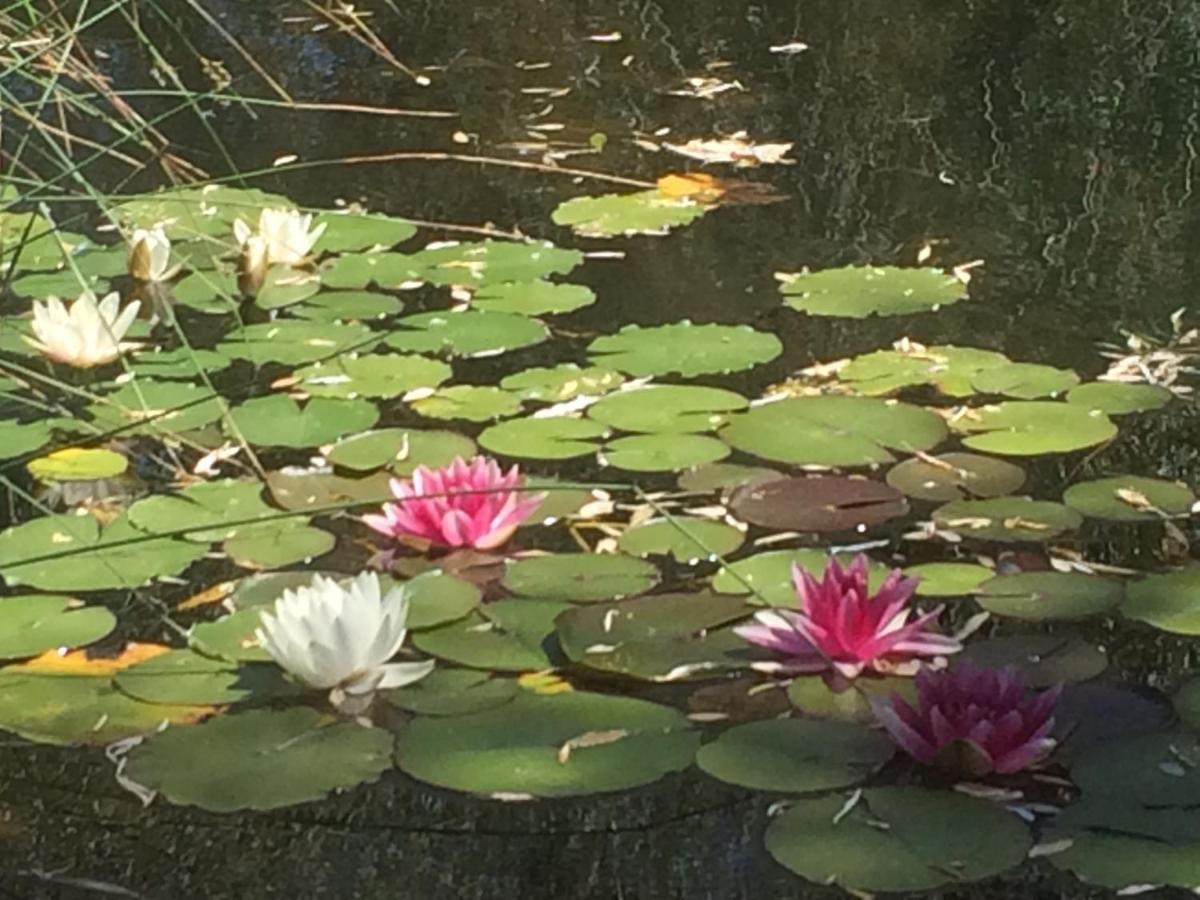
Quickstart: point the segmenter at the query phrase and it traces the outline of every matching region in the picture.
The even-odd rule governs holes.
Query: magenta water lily
[[[478,455],[468,462],[460,458],[441,468],[418,467],[409,480],[392,479],[389,486],[399,502],[384,504],[381,513],[363,516],[364,523],[389,537],[415,539],[450,548],[494,549],[504,544],[518,527],[536,511],[545,496],[523,494],[525,481],[516,464],[504,473],[496,460]]]
[[[868,557],[860,554],[845,568],[831,556],[820,582],[800,566],[793,566],[793,577],[800,609],[768,609],[756,613],[754,623],[734,629],[744,639],[779,653],[780,660],[756,663],[755,669],[791,674],[814,673],[831,669],[844,678],[855,678],[865,670],[894,673],[912,669],[923,658],[936,658],[961,650],[959,641],[933,631],[930,627],[940,614],[941,607],[914,618],[911,601],[918,579],[904,577],[899,569],[890,572],[874,596],[868,592]]]
[[[916,678],[917,704],[915,708],[898,695],[875,704],[875,715],[898,745],[916,760],[970,776],[1016,773],[1043,759],[1057,744],[1050,734],[1054,726],[1053,714],[1062,686],[1032,694],[1028,693],[1023,678],[1015,668],[983,669],[965,661],[951,670],[922,672]]]

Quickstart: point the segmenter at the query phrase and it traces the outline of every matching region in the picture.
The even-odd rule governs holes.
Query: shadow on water
[[[682,159],[638,150],[627,138],[670,125],[673,135],[695,136],[746,129],[754,139],[794,141],[795,165],[754,172],[791,197],[785,204],[723,209],[671,237],[622,240],[628,258],[585,267],[601,302],[560,322],[572,332],[675,320],[755,322],[783,337],[790,355],[754,374],[753,391],[803,365],[877,347],[900,337],[992,347],[1020,359],[1100,371],[1094,341],[1117,338],[1119,329],[1161,331],[1170,312],[1192,299],[1200,263],[1200,206],[1193,195],[1200,172],[1200,10],[1185,0],[1095,4],[1072,0],[915,0],[788,3],[533,2],[374,4],[373,27],[408,64],[445,66],[429,88],[418,88],[345,36],[280,21],[295,5],[225,1],[206,6],[296,98],[458,110],[458,119],[418,119],[223,107],[210,123],[243,171],[263,168],[285,153],[308,161],[418,149],[514,156],[502,143],[527,141],[531,121],[561,121],[576,140],[602,131],[610,138],[602,153],[567,162],[642,179],[685,168]],[[842,895],[798,880],[772,863],[761,847],[764,801],[694,775],[673,778],[634,794],[531,805],[485,803],[419,786],[400,775],[325,802],[276,813],[214,816],[159,803],[145,809],[119,788],[101,754],[12,744],[0,756],[0,897],[719,898]],[[605,189],[562,176],[451,162],[393,162],[284,171],[254,181],[314,206],[361,199],[374,209],[435,222],[490,223],[574,245],[608,246],[571,237],[549,223],[549,211],[564,198]],[[969,301],[937,314],[849,323],[781,313],[772,272],[863,261],[908,263],[927,240],[944,264],[983,258]],[[1146,455],[1145,469],[1197,481],[1195,429],[1184,412],[1127,443]],[[1042,863],[992,882],[944,892],[944,897],[1101,897]],[[217,174],[228,170],[207,129],[183,115],[165,127],[189,157]],[[666,94],[719,59],[733,65],[712,71],[745,87],[711,102]],[[136,46],[102,38],[117,86],[143,84],[145,64]],[[186,33],[205,57],[230,54],[209,29]],[[799,39],[812,48],[794,56],[772,54],[769,46]],[[618,30],[624,38],[616,44],[589,42],[589,35]],[[571,87],[552,101],[525,88]],[[158,35],[164,51],[182,48],[180,35]],[[554,63],[547,69],[517,68],[517,61]],[[450,138],[459,129],[471,137],[465,149]],[[248,73],[237,88],[259,94]]]

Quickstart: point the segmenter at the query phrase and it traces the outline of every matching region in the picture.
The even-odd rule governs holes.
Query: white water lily
[[[112,362],[127,350],[135,348],[140,344],[121,341],[140,309],[140,302],[135,301],[121,310],[119,293],[111,292],[98,302],[92,292],[84,292],[72,303],[69,311],[57,297],[48,297],[45,304],[35,301],[33,305],[32,338],[27,337],[26,341],[52,360],[81,368],[88,368]]]
[[[316,689],[329,689],[332,702],[341,707],[347,697],[367,697],[376,690],[400,687],[423,678],[434,668],[434,661],[389,663],[404,641],[409,602],[404,588],[395,587],[382,597],[379,579],[374,572],[365,572],[343,585],[334,579],[317,574],[310,585],[286,591],[276,600],[272,612],[260,612],[261,627],[255,632],[259,642],[282,668],[303,684]]]
[[[127,259],[127,270],[132,277],[143,282],[157,282],[169,280],[178,272],[180,266],[172,266],[170,262],[170,241],[161,225],[149,230],[139,228],[134,230],[130,238],[130,249]]]
[[[313,216],[290,209],[262,209],[260,214],[256,232],[240,218],[234,222],[234,233],[239,245],[244,246],[256,233],[267,245],[267,263],[297,266],[304,264],[313,247],[325,230],[325,223],[312,227]]]

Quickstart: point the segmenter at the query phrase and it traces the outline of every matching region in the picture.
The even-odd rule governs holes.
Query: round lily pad
[[[35,656],[49,650],[79,647],[96,641],[110,633],[116,627],[116,618],[108,609],[98,606],[86,607],[78,601],[67,597],[50,595],[24,595],[0,598],[0,659],[15,659]]]
[[[316,294],[320,289],[321,285],[319,276],[312,272],[276,265],[268,270],[254,297],[255,304],[262,309],[269,310],[278,309],[296,304]]]
[[[569,608],[568,604],[555,601],[520,598],[492,602],[461,619],[442,626],[414,632],[412,638],[414,646],[426,653],[463,666],[498,671],[517,671],[538,670],[555,667],[560,656],[553,638],[555,617]]]
[[[597,602],[645,592],[658,582],[658,570],[654,565],[631,556],[582,553],[562,553],[553,555],[529,557],[508,563],[502,584],[505,588],[520,596],[575,602]]]
[[[724,556],[737,550],[744,541],[744,533],[725,522],[708,520],[685,516],[678,516],[671,519],[650,520],[625,531],[617,541],[620,551],[636,556],[667,555],[682,563]]]
[[[684,715],[676,710],[637,699],[578,692],[549,695],[522,694],[500,708],[449,718],[420,717],[412,722],[397,738],[396,761],[399,768],[415,778],[446,788],[486,795],[572,796],[627,789],[643,785],[690,765],[699,738]]]
[[[906,349],[877,350],[854,358],[836,373],[839,380],[853,385],[858,393],[870,396],[889,394],[906,387],[929,384],[947,396],[966,397],[977,392],[972,383],[974,376],[987,369],[1006,366],[1010,361],[1001,353],[977,348],[937,345],[927,347],[914,346]]]
[[[1065,491],[1062,502],[1086,516],[1117,521],[1149,521],[1188,514],[1196,498],[1191,489],[1180,483],[1158,479],[1125,475],[1074,484]]]
[[[1064,453],[1091,447],[1108,441],[1117,434],[1117,427],[1104,413],[1078,404],[1036,401],[1010,401],[974,410],[969,415],[954,419],[953,428],[968,435],[962,442],[972,449],[1004,455],[1032,456],[1050,453]]]
[[[354,723],[332,721],[310,707],[295,707],[279,710],[259,709],[218,717],[193,728],[170,728],[132,751],[125,774],[134,781],[160,792],[173,803],[197,806],[213,812],[228,812],[245,809],[265,810],[317,800],[334,790],[344,790],[376,779],[391,766],[392,733]]]
[[[892,487],[870,479],[836,476],[783,478],[735,488],[728,500],[730,511],[744,521],[771,529],[810,532],[856,530],[861,531],[907,513],[908,505],[901,493]]]
[[[1021,468],[1007,461],[971,453],[948,453],[930,457],[913,457],[903,461],[890,469],[886,477],[887,483],[911,497],[928,501],[941,502],[971,497],[986,498],[1002,496],[1017,491],[1025,483],[1025,473]]]
[[[947,563],[928,563],[909,567],[904,570],[905,575],[919,578],[916,590],[917,595],[929,597],[942,597],[963,596],[971,593],[978,585],[994,576],[993,570],[979,564],[946,562]]]
[[[162,223],[170,240],[185,240],[201,235],[224,237],[231,233],[234,220],[240,218],[247,222],[256,221],[262,208],[288,208],[290,204],[286,197],[255,189],[237,188],[224,185],[207,185],[199,188],[173,188],[144,195],[123,202],[109,209],[109,216],[129,229],[140,227],[148,229]]]
[[[368,471],[390,464],[395,473],[408,476],[419,466],[438,468],[460,457],[467,459],[474,455],[475,445],[471,439],[452,431],[389,428],[362,432],[344,437],[327,450],[326,457],[335,465],[355,470]]]
[[[9,459],[19,457],[39,449],[49,441],[52,429],[46,421],[37,421],[22,423],[11,420],[0,421],[0,459]]]
[[[705,214],[710,207],[686,197],[665,197],[656,190],[571,198],[554,209],[551,218],[555,224],[570,226],[575,233],[585,237],[606,238],[623,235],[665,235],[673,228],[688,224]]]
[[[512,700],[520,692],[517,679],[496,677],[487,672],[439,667],[416,683],[383,693],[388,702],[400,708],[425,716],[457,716],[499,706]]]
[[[975,593],[976,599],[983,608],[997,615],[1033,621],[1080,619],[1110,611],[1120,604],[1124,595],[1124,587],[1120,581],[1077,573],[1047,572],[1027,572],[1009,575],[999,575],[980,584]]]
[[[242,534],[286,527],[292,522],[304,520],[281,520],[277,523],[251,524],[228,524],[278,513],[262,499],[260,482],[248,480],[222,479],[214,482],[199,482],[189,485],[177,494],[156,494],[138,501],[129,510],[129,520],[136,528],[149,533],[166,533],[185,527],[195,528],[184,535],[185,539],[207,543],[231,539]]]
[[[972,387],[983,393],[999,394],[1020,399],[1030,400],[1048,396],[1054,396],[1079,384],[1079,376],[1073,371],[1039,364],[1010,362],[1004,365],[981,370],[972,377]]]
[[[799,801],[771,823],[766,832],[766,846],[771,855],[789,870],[817,884],[838,884],[852,891],[873,893],[919,891],[980,880],[1021,864],[1032,844],[1031,834],[1021,820],[1002,806],[948,790],[933,790],[916,787],[885,787],[866,791],[852,803],[839,795]]]
[[[689,492],[706,492],[730,489],[746,484],[772,480],[783,477],[783,473],[769,468],[722,462],[715,462],[692,467],[680,474],[677,484],[681,490]]]
[[[113,477],[124,473],[128,467],[128,459],[119,453],[103,448],[83,448],[73,447],[57,451],[30,461],[25,465],[32,476],[40,481],[87,481]]]
[[[128,434],[156,434],[172,436],[180,432],[203,427],[216,421],[222,416],[222,409],[217,397],[209,390],[190,383],[174,381],[154,381],[135,379],[89,406],[87,410],[96,426],[105,431],[121,430]]]
[[[691,385],[654,385],[639,389],[610,394],[592,405],[587,412],[589,418],[621,431],[651,433],[680,433],[709,431],[714,430],[725,422],[729,412],[744,409],[747,405],[746,399],[740,395],[730,391]]]
[[[317,253],[328,252],[339,253],[369,249],[375,247],[388,248],[406,240],[416,234],[416,227],[406,220],[375,214],[340,212],[323,212],[315,218],[314,227],[324,226],[324,230],[314,248]]]
[[[309,322],[296,319],[278,319],[270,322],[245,325],[230,332],[216,349],[226,356],[247,361],[258,367],[270,362],[292,365],[299,365],[333,357],[349,351],[368,351],[377,344],[379,335],[360,325],[326,322]]]
[[[521,408],[521,400],[509,392],[493,386],[454,385],[441,388],[429,395],[414,400],[410,403],[414,411],[426,417],[440,419],[457,419],[482,422],[515,415]]]
[[[566,402],[580,396],[599,396],[619,388],[626,380],[624,376],[615,370],[603,367],[590,367],[584,368],[572,363],[566,363],[550,368],[531,368],[505,376],[500,382],[500,387],[515,393],[524,400],[552,403]]]
[[[326,291],[312,296],[290,310],[291,315],[311,321],[334,322],[375,320],[399,313],[403,308],[402,302],[393,295],[366,291]]]
[[[691,434],[651,434],[629,436],[609,441],[602,452],[601,462],[622,469],[639,472],[673,472],[688,467],[720,460],[729,455],[730,449],[724,442],[708,436]]]
[[[248,400],[233,409],[230,414],[232,422],[241,436],[254,445],[308,448],[331,442],[344,435],[365,431],[373,426],[380,416],[374,404],[362,399],[337,399],[321,397],[312,398],[302,405],[286,395],[275,394]]]
[[[699,767],[713,777],[735,785],[761,791],[796,793],[830,790],[850,786],[865,780],[894,754],[895,748],[886,735],[860,725],[841,722],[787,718],[748,723],[734,727],[700,749],[696,761]]]
[[[913,678],[900,677],[864,678],[856,679],[846,686],[837,685],[837,689],[832,688],[822,676],[796,677],[787,687],[787,696],[792,705],[806,717],[875,725],[876,717],[872,705],[873,701],[889,699],[893,694],[898,694],[911,704],[916,706],[916,692]]]
[[[745,325],[735,326],[711,324],[697,325],[686,321],[655,327],[625,326],[617,334],[598,337],[589,346],[589,359],[593,364],[611,367],[634,376],[655,376],[676,373],[688,378],[704,375],[740,371],[774,359],[782,352],[782,344],[773,334],[757,331]]]
[[[1200,635],[1200,565],[1170,573],[1150,576],[1129,584],[1126,589],[1126,598],[1122,608],[1123,615],[1131,619],[1144,622],[1164,631],[1188,635]]]
[[[814,315],[862,318],[872,314],[887,316],[932,311],[952,304],[966,296],[966,284],[961,279],[936,268],[903,268],[892,266],[848,266],[844,268],[776,275],[785,304],[793,309]]]
[[[947,428],[940,417],[926,410],[893,401],[843,396],[819,396],[787,399],[763,405],[734,416],[719,435],[735,448],[763,458],[796,465],[859,466],[892,461],[890,450],[913,452],[930,449],[944,438]]]
[[[578,250],[557,247],[548,241],[505,241],[486,240],[479,242],[447,242],[436,247],[430,246],[412,255],[412,261],[424,269],[420,277],[433,284],[477,287],[514,282],[526,282],[556,274],[565,275],[581,263],[585,256]]]
[[[164,350],[157,348],[138,353],[134,356],[130,368],[138,378],[149,379],[192,379],[200,372],[212,374],[227,368],[233,363],[228,357],[214,351],[200,348],[181,347],[173,350]]]
[[[246,568],[263,569],[277,568],[298,563],[308,563],[334,549],[337,538],[331,533],[318,528],[293,522],[280,527],[274,528],[264,527],[253,529],[226,541],[223,546],[224,550],[235,563]]]
[[[1108,656],[1103,650],[1081,639],[1058,635],[1027,634],[994,637],[967,643],[962,654],[954,659],[969,659],[981,668],[1000,668],[1011,665],[1020,671],[1027,685],[1032,688],[1046,688],[1065,682],[1085,681],[1103,673],[1108,664]]]
[[[1064,532],[1076,529],[1082,524],[1082,518],[1078,512],[1060,504],[1047,501],[1036,501],[1026,497],[1006,497],[984,500],[957,500],[944,505],[933,512],[933,519],[940,527],[960,533],[964,536],[987,540],[1014,542],[1049,540]]]
[[[121,670],[115,675],[115,684],[121,691],[137,700],[149,703],[224,705],[253,700],[257,701],[297,693],[296,687],[286,680],[278,667],[259,663],[240,665],[201,655],[190,650],[180,649],[160,655]]]
[[[533,459],[567,459],[590,454],[599,447],[597,441],[607,435],[609,429],[591,420],[562,417],[532,418],[526,417],[507,421],[488,427],[479,436],[479,444],[489,451],[511,457]]]
[[[409,353],[444,353],[454,356],[487,356],[538,343],[546,339],[549,334],[544,324],[535,319],[512,313],[473,311],[459,312],[428,312],[405,317],[396,321],[397,329],[390,332],[385,340],[388,346]]]
[[[191,628],[188,638],[197,650],[205,655],[240,662],[269,662],[273,658],[258,642],[256,632],[261,624],[260,609],[247,607],[214,620],[198,623]]]
[[[596,298],[594,292],[584,285],[535,280],[527,282],[514,282],[490,284],[480,288],[472,297],[471,306],[477,310],[510,313],[528,316],[568,313],[592,304]]]
[[[1108,382],[1090,382],[1071,389],[1066,396],[1066,401],[1095,410],[1099,410],[1109,415],[1120,415],[1157,409],[1163,407],[1172,399],[1173,395],[1168,389],[1157,385]]]
[[[434,570],[419,575],[404,583],[409,600],[408,627],[413,630],[427,629],[460,620],[477,607],[482,599],[482,592],[476,585],[464,579]]]
[[[377,354],[356,355],[348,354],[296,370],[295,376],[299,381],[295,388],[313,396],[348,398],[359,397],[394,398],[418,388],[435,388],[451,377],[453,370],[444,362],[417,355]]]

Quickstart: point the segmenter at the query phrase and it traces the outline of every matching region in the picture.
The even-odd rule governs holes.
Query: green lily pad
[[[122,692],[139,701],[156,704],[184,704],[223,705],[249,701],[260,701],[296,693],[297,689],[283,677],[281,670],[277,666],[254,663],[238,666],[229,662],[204,656],[190,650],[180,649],[156,656],[119,671],[114,678],[115,684]]]
[[[1161,630],[1177,634],[1200,635],[1200,565],[1169,573],[1150,576],[1129,584],[1126,589],[1126,598],[1121,611],[1125,617],[1146,623]]]
[[[350,253],[344,254],[322,264],[320,270],[322,281],[327,288],[342,289],[355,289],[364,288],[373,283],[383,288],[397,288],[403,285],[423,282],[428,269],[427,264],[414,255],[391,252],[373,252],[369,253]]]
[[[529,557],[508,563],[503,580],[504,587],[516,594],[527,597],[579,602],[593,602],[609,600],[645,592],[657,583],[659,575],[654,565],[630,556],[581,553],[562,553],[553,555]]]
[[[293,472],[273,471],[268,473],[267,481],[273,500],[283,509],[296,511],[343,505],[380,504],[394,499],[389,487],[389,473],[385,471],[357,477],[347,477],[319,471],[309,472]]]
[[[843,396],[819,396],[787,399],[763,405],[733,417],[719,435],[735,448],[766,459],[798,465],[859,466],[892,461],[890,450],[909,452],[929,450],[946,436],[946,426],[940,417],[924,409],[893,401]]]
[[[822,676],[796,677],[787,688],[788,701],[805,717],[873,725],[877,721],[872,705],[873,701],[889,699],[893,694],[898,694],[911,704],[916,705],[916,691],[913,679],[904,677],[860,678],[837,690],[831,687]]]
[[[946,453],[927,458],[913,457],[903,461],[889,470],[886,479],[888,484],[911,497],[928,501],[941,502],[971,497],[990,498],[1013,493],[1024,484],[1026,475],[1021,468],[1007,461],[970,453]]]
[[[915,347],[905,350],[880,350],[855,357],[837,372],[838,380],[852,385],[859,393],[870,396],[882,396],[907,387],[931,385],[944,394],[954,397],[967,397],[977,392],[971,381],[975,376],[987,370],[1011,365],[1006,355],[993,351],[949,345],[938,345],[927,347]]]
[[[476,357],[493,355],[542,342],[550,336],[544,324],[538,320],[512,313],[473,311],[462,312],[426,312],[405,317],[396,321],[397,329],[390,332],[384,340],[387,345],[403,352],[418,353],[445,353],[452,356]]]
[[[286,527],[289,522],[304,522],[300,517],[261,524],[227,524],[278,513],[261,498],[262,485],[256,481],[224,479],[218,481],[193,483],[175,495],[159,494],[141,499],[131,506],[128,513],[130,522],[139,530],[153,534],[173,532],[182,527],[195,527],[184,536],[188,540],[207,543],[232,539],[244,533]]]
[[[212,350],[182,347],[172,350],[156,350],[136,353],[133,358],[131,368],[137,377],[148,380],[159,379],[190,379],[195,377],[201,372],[213,374],[229,367],[232,362],[229,358]]]
[[[606,394],[620,387],[625,381],[625,377],[615,370],[601,367],[590,367],[584,368],[572,363],[565,363],[552,368],[532,368],[505,376],[499,383],[499,387],[516,394],[523,400],[551,403],[562,403],[584,395],[595,396]]]
[[[665,555],[673,557],[677,562],[685,563],[727,555],[737,550],[745,540],[743,532],[728,523],[687,516],[677,516],[670,519],[653,519],[625,531],[618,540],[618,548],[623,552],[636,556]]]
[[[713,437],[691,434],[647,434],[620,438],[608,442],[602,453],[601,462],[627,471],[648,472],[673,472],[689,467],[716,461],[728,456],[731,450],[725,443]]]
[[[0,459],[16,458],[40,449],[50,440],[51,428],[46,421],[37,421],[22,423],[10,420],[2,420],[0,424]]]
[[[1153,521],[1168,517],[1187,515],[1196,499],[1192,490],[1180,483],[1158,479],[1123,475],[1074,484],[1065,491],[1062,502],[1086,516],[1117,521]]]
[[[793,309],[814,315],[862,318],[872,314],[887,316],[933,311],[952,304],[966,296],[966,284],[957,277],[936,268],[903,268],[891,266],[849,266],[837,269],[776,274],[785,304]]]
[[[18,297],[42,299],[52,296],[65,297],[74,297],[86,291],[90,291],[98,297],[102,297],[111,288],[108,279],[99,275],[86,275],[69,268],[54,272],[40,272],[28,274],[13,280],[10,286],[13,293]]]
[[[541,418],[525,417],[504,422],[488,427],[479,436],[480,445],[491,452],[512,457],[530,459],[565,459],[588,455],[599,448],[597,441],[608,434],[608,428],[591,420],[562,417]]]
[[[714,462],[692,467],[681,473],[678,479],[678,485],[681,491],[706,493],[713,491],[723,491],[754,483],[759,483],[783,477],[783,473],[769,468],[722,462]]]
[[[994,576],[996,572],[980,564],[947,562],[945,563],[928,563],[909,567],[904,570],[904,575],[919,578],[916,590],[917,596],[940,597],[964,596],[973,592],[978,585]]]
[[[735,392],[697,386],[679,385],[659,385],[611,394],[599,400],[588,409],[588,417],[618,430],[647,433],[683,433],[715,430],[726,421],[728,413],[745,409],[748,404],[745,398]]]
[[[362,355],[347,354],[328,361],[316,363],[296,370],[294,374],[299,381],[295,388],[313,396],[345,398],[363,397],[392,399],[416,389],[437,387],[452,376],[453,369],[444,362],[417,355],[369,354]]]
[[[500,706],[512,700],[520,691],[516,679],[495,677],[489,673],[466,669],[456,669],[439,667],[412,685],[384,692],[383,696],[393,705],[417,714],[427,716],[458,716]]]
[[[334,549],[337,542],[334,534],[315,527],[295,524],[270,530],[262,528],[225,541],[223,549],[235,563],[246,568],[263,569],[278,568],[299,563],[308,563]]]
[[[200,235],[224,238],[231,234],[234,220],[240,218],[247,222],[255,222],[262,208],[287,208],[292,205],[285,197],[253,189],[236,188],[222,185],[209,185],[199,188],[175,188],[149,194],[120,203],[108,210],[108,216],[128,230],[138,227],[149,229],[161,224],[171,240],[185,240]]]
[[[745,617],[747,609],[741,598],[708,593],[656,594],[615,603],[593,604],[571,608],[557,617],[556,628],[562,649],[572,661],[597,670],[653,681],[671,681],[714,677],[746,666],[746,642],[724,626]]]
[[[302,406],[290,397],[276,394],[251,399],[232,409],[230,417],[239,434],[251,443],[260,446],[279,446],[299,448],[315,447],[333,441],[345,435],[369,430],[376,422],[380,414],[374,405],[364,399],[338,399],[319,397],[310,399]]]
[[[523,693],[502,707],[451,718],[418,717],[397,739],[396,764],[403,771],[420,780],[450,789],[488,795],[572,796],[627,789],[647,784],[690,765],[699,738],[682,712],[638,699],[577,692],[544,696]]]
[[[31,476],[43,482],[86,481],[113,477],[123,474],[128,468],[128,459],[123,455],[104,448],[67,448],[30,461],[25,465]]]
[[[223,413],[218,397],[206,388],[184,382],[172,381],[154,381],[135,379],[87,408],[94,424],[105,431],[122,430],[126,434],[174,435],[180,432],[203,427],[217,421]]]
[[[484,422],[514,415],[521,410],[521,402],[519,398],[508,392],[494,386],[455,385],[438,389],[431,394],[411,401],[412,410],[423,416],[438,419],[456,419],[477,422]]]
[[[391,765],[392,734],[381,729],[367,728],[352,722],[328,722],[327,717],[306,706],[279,710],[253,710],[215,718],[193,728],[172,728],[152,738],[129,754],[126,775],[138,783],[158,791],[173,803],[197,806],[215,813],[246,809],[265,810],[321,799],[330,792],[377,780]]]
[[[272,310],[294,305],[317,294],[321,287],[320,278],[314,273],[285,266],[272,266],[267,272],[255,295],[254,302],[261,309]]]
[[[1086,681],[1103,673],[1108,664],[1108,656],[1103,650],[1081,639],[1057,635],[1027,634],[995,637],[967,642],[962,654],[954,659],[968,659],[981,668],[998,668],[1012,666],[1018,669],[1029,687],[1040,689],[1067,682]]]
[[[92,516],[48,515],[0,532],[0,573],[10,585],[29,585],[43,590],[62,591],[86,591],[140,587],[154,577],[178,574],[204,554],[206,548],[193,543],[163,538],[149,538],[134,527],[126,516],[121,516],[102,528]]]
[[[1011,362],[1003,366],[985,369],[975,374],[972,380],[973,387],[982,393],[999,394],[1020,399],[1028,400],[1057,395],[1078,385],[1080,379],[1074,371],[1039,364]]]
[[[1000,575],[983,582],[975,591],[977,602],[985,609],[997,615],[1033,621],[1080,619],[1110,611],[1120,604],[1124,595],[1123,584],[1118,581],[1077,573],[1045,572],[1027,572],[1009,575]]]
[[[957,418],[952,423],[953,428],[968,435],[962,441],[967,446],[978,451],[1020,456],[1070,452],[1104,443],[1116,435],[1117,427],[1104,413],[1076,404],[1047,401],[1009,401],[971,411],[970,415]]]
[[[411,638],[415,647],[423,652],[460,665],[497,671],[534,671],[554,667],[560,654],[554,637],[554,619],[570,606],[562,602],[525,599],[495,601],[486,605],[462,619],[440,627],[414,632]]]
[[[576,197],[563,202],[551,214],[554,224],[569,226],[575,233],[585,237],[606,238],[624,235],[665,235],[673,228],[689,224],[706,213],[709,207],[686,197],[666,197],[656,189],[640,192]]]
[[[563,314],[591,305],[596,299],[594,292],[584,285],[535,280],[530,282],[496,283],[483,286],[472,296],[471,305],[476,310],[516,314],[527,316]]]
[[[116,627],[116,618],[108,609],[98,606],[86,607],[80,602],[67,597],[50,595],[25,595],[0,598],[0,659],[16,659],[35,656],[52,649],[65,648],[72,649],[97,641],[111,632]]]
[[[409,600],[408,629],[415,631],[432,628],[461,620],[479,606],[483,594],[477,586],[464,579],[433,570],[414,577],[405,583],[405,590]]]
[[[598,337],[587,347],[591,364],[610,367],[635,376],[654,376],[676,373],[688,378],[704,375],[740,371],[774,359],[782,352],[782,344],[774,334],[757,331],[745,325],[736,326],[712,324],[698,325],[684,321],[657,327],[625,326],[617,334]]]
[[[987,540],[1016,542],[1049,540],[1067,531],[1077,529],[1082,523],[1082,517],[1074,510],[1060,504],[1047,501],[1036,501],[1026,497],[1004,497],[984,500],[959,500],[950,502],[935,510],[932,515],[934,522],[942,528],[958,532],[964,536]]]
[[[215,620],[198,623],[190,629],[189,640],[196,650],[205,655],[240,662],[270,662],[273,658],[259,643],[255,634],[261,623],[260,610],[255,608],[240,609]]]
[[[323,212],[315,218],[314,227],[324,225],[325,229],[314,247],[314,252],[344,253],[350,251],[361,251],[376,247],[388,248],[407,240],[416,233],[416,227],[406,220],[375,214],[340,212]]]
[[[775,719],[738,725],[700,749],[696,761],[699,768],[721,781],[759,791],[802,793],[843,788],[862,782],[892,757],[896,749],[887,736],[860,725],[834,721],[790,719]]]
[[[1022,863],[1032,843],[1030,832],[1018,817],[998,804],[953,792],[910,787],[884,787],[865,791],[847,811],[847,800],[837,795],[796,802],[766,830],[766,849],[778,862],[797,874],[817,884],[835,884],[859,892],[925,891],[948,884],[957,885],[990,877]]]
[[[469,458],[474,455],[475,445],[469,438],[449,431],[388,428],[351,435],[340,440],[327,451],[327,458],[335,465],[366,472],[392,463],[397,474],[408,475],[419,465],[438,468],[452,461],[456,457]]]
[[[364,321],[378,319],[397,314],[403,310],[403,303],[393,295],[364,291],[327,291],[312,296],[288,311],[293,315],[306,320],[325,322]]]
[[[1066,397],[1067,402],[1079,405],[1111,415],[1120,415],[1163,408],[1174,396],[1168,389],[1157,385],[1104,382],[1092,382],[1077,386],[1069,391]]]
[[[173,285],[171,291],[172,302],[209,315],[224,315],[236,313],[242,300],[236,270],[224,263],[220,269],[194,271]]]
[[[257,366],[272,362],[293,365],[305,364],[332,357],[350,351],[367,351],[376,345],[379,336],[363,326],[328,322],[311,322],[293,319],[279,319],[271,322],[253,324],[232,330],[216,349],[229,357],[246,360]]]
[[[420,279],[439,285],[460,285],[476,287],[515,282],[527,282],[557,274],[565,275],[583,262],[583,253],[577,250],[560,248],[547,241],[531,241],[523,242],[486,240],[481,242],[447,243],[436,247],[430,246],[412,255],[412,261],[423,268]]]

